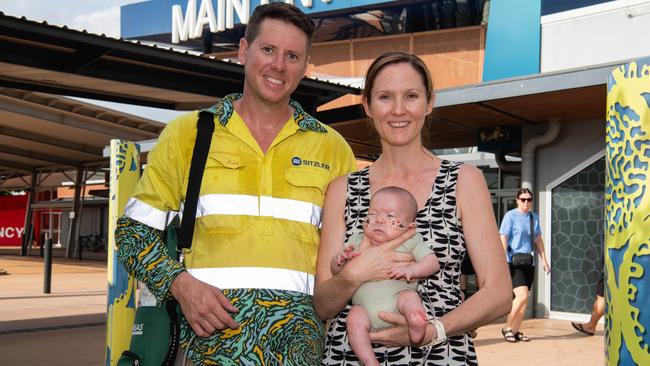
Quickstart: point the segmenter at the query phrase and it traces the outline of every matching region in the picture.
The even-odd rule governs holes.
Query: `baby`
[[[375,357],[371,343],[369,332],[393,326],[378,317],[378,311],[398,312],[405,316],[408,325],[410,338],[413,343],[421,342],[425,334],[427,322],[426,311],[416,290],[418,278],[425,278],[438,271],[440,266],[435,253],[424,243],[421,234],[417,234],[394,250],[413,254],[415,262],[409,265],[390,269],[389,274],[392,280],[373,281],[362,284],[357,290],[352,299],[353,304],[347,318],[347,328],[350,346],[363,365],[379,365]],[[364,233],[353,234],[340,253],[331,260],[331,269],[334,274],[339,272],[347,261],[360,254],[357,250],[364,236],[368,237],[371,245],[380,245],[394,239],[410,227],[414,227],[417,210],[417,202],[409,192],[401,188],[390,186],[378,190],[371,199],[367,218],[363,225]]]

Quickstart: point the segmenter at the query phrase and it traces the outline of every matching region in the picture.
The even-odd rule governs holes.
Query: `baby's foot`
[[[423,339],[426,333],[427,321],[426,313],[422,310],[416,310],[418,311],[411,312],[408,317],[409,336],[413,344],[419,344]]]

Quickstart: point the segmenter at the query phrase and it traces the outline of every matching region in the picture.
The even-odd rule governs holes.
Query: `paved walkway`
[[[0,269],[5,269],[8,274],[0,276],[0,365],[104,365],[106,293],[107,283],[105,261],[54,259],[51,294],[43,294],[43,263],[41,257],[22,257],[0,253]],[[525,320],[523,331],[533,340],[528,343],[508,344],[502,338],[500,333],[501,323],[495,323],[480,328],[475,342],[481,366],[521,365],[532,366],[587,366],[604,364],[604,347],[602,325],[593,337],[583,336],[574,332],[568,321],[541,319]]]

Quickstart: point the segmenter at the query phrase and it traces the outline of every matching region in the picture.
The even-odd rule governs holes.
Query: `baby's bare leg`
[[[367,366],[372,365],[379,365],[374,353],[371,343],[369,332],[370,332],[371,324],[369,317],[366,311],[362,306],[354,305],[351,308],[347,317],[347,327],[349,342],[351,347],[355,354],[362,364]]]
[[[422,342],[426,332],[427,322],[426,311],[417,292],[410,290],[406,290],[399,293],[397,301],[397,307],[400,313],[404,315],[408,323],[410,340],[415,344]]]

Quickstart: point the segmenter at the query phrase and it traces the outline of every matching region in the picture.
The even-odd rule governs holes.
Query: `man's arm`
[[[116,241],[118,245],[118,259],[129,273],[146,285],[159,302],[166,298],[174,297],[179,303],[183,314],[192,328],[199,337],[209,337],[215,330],[227,328],[235,329],[240,325],[233,320],[229,313],[239,311],[225,297],[221,290],[200,281],[191,276],[180,263],[167,255],[162,237],[162,231],[150,227],[139,222],[123,216],[118,221],[118,226],[116,230]]]
[[[118,218],[115,236],[118,252],[118,260],[123,265],[127,272],[140,281],[144,283],[160,303],[167,295],[172,282],[180,273],[185,271],[184,267],[177,261],[167,255],[163,238],[163,232],[125,216]]]

